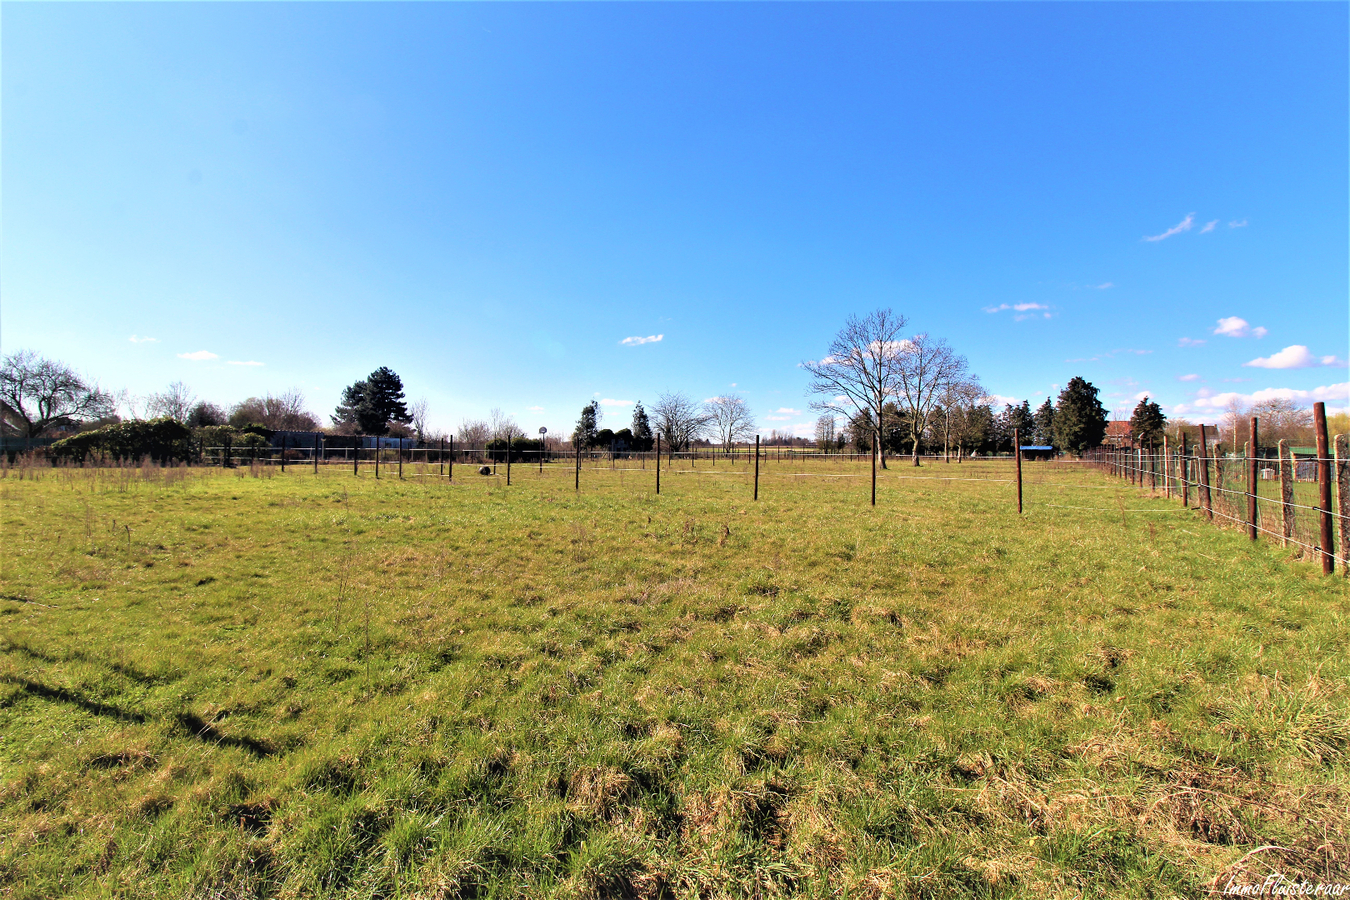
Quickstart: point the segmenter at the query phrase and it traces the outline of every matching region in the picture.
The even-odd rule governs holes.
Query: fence
[[[1350,442],[1344,434],[1328,440],[1323,403],[1314,405],[1318,446],[1316,457],[1296,456],[1284,440],[1277,443],[1275,458],[1262,456],[1259,449],[1259,419],[1254,417],[1249,422],[1249,439],[1240,451],[1222,452],[1220,446],[1206,443],[1203,429],[1198,447],[1172,447],[1165,438],[1161,449],[1098,449],[1086,457],[1097,467],[1136,486],[1194,506],[1216,523],[1242,528],[1252,540],[1263,538],[1297,548],[1302,556],[1321,560],[1324,573],[1331,573],[1338,561],[1343,575],[1350,576]]]

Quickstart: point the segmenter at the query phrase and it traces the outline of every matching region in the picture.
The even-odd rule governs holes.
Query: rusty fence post
[[[1014,428],[1014,450],[1016,490],[1017,510],[1020,515],[1023,511],[1022,459],[1020,448],[1020,429]]]
[[[1213,514],[1212,498],[1210,487],[1208,445],[1205,427],[1202,423],[1199,427],[1199,436],[1200,442],[1196,449],[1199,480],[1198,497],[1201,507],[1212,522]]]
[[[1350,442],[1345,434],[1335,435],[1334,444],[1338,522],[1338,534],[1340,551],[1341,569],[1343,577],[1350,577]]]
[[[760,436],[756,434],[755,456],[754,479],[754,495],[753,499],[757,502],[758,496],[759,474]],[[875,504],[875,487],[873,487],[873,504]]]
[[[1295,535],[1294,472],[1294,463],[1291,450],[1286,440],[1279,440],[1277,447],[1280,483],[1283,545],[1287,547]]]
[[[1334,545],[1332,515],[1331,461],[1324,402],[1316,402],[1314,406],[1314,427],[1317,444],[1317,472],[1319,492],[1320,518],[1320,544],[1323,574],[1330,574],[1334,573]]]

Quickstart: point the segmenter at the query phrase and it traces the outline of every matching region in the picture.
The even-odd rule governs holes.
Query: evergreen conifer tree
[[[1055,445],[1060,449],[1080,454],[1085,450],[1100,445],[1105,435],[1107,424],[1107,412],[1098,399],[1098,389],[1082,378],[1075,375],[1061,393],[1054,414]]]

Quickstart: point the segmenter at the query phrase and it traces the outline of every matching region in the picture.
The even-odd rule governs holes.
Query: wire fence
[[[1217,454],[1209,444],[1189,450],[1164,445],[1161,449],[1100,449],[1087,455],[1088,462],[1144,491],[1179,500],[1183,507],[1194,507],[1216,523],[1244,530],[1253,540],[1262,538],[1296,550],[1301,557],[1322,560],[1325,573],[1340,565],[1342,575],[1350,576],[1350,444],[1345,434],[1328,441],[1323,434],[1317,455],[1298,454],[1284,441],[1278,442],[1274,458],[1251,452],[1251,441],[1240,452]]]

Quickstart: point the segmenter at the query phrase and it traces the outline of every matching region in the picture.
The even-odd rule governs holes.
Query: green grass
[[[10,469],[0,481],[0,893],[17,899],[60,896],[283,897],[903,897],[1182,896],[1275,871],[1316,881],[1350,882],[1350,600],[1344,580],[1083,467],[1028,465],[1027,515],[1016,516],[1009,484],[924,478],[1007,476],[997,463],[893,468],[870,509],[866,477],[793,477],[791,464],[767,465],[756,504],[744,475],[704,463],[666,473],[659,498],[648,471],[586,470],[577,495],[570,466],[516,470],[511,487],[456,466],[456,482],[325,472]],[[863,476],[861,465],[811,463],[811,473]]]

